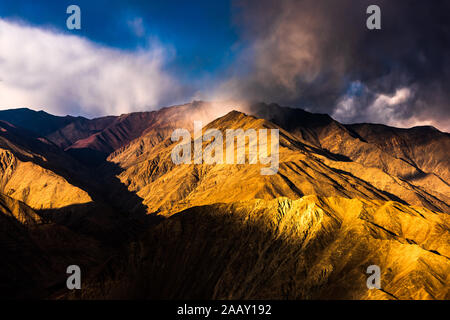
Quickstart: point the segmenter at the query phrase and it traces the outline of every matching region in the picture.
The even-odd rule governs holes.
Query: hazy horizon
[[[312,113],[323,114],[327,114],[335,120],[347,125],[358,124],[365,124],[382,125],[402,129],[408,129],[424,127],[431,127],[440,131],[446,133],[450,134],[450,129],[444,130],[435,126],[431,124],[420,124],[409,126],[402,126],[388,125],[383,123],[371,122],[350,122],[340,121],[336,119],[331,115],[324,113],[312,112],[307,110],[300,107],[295,107],[280,105],[275,102],[268,103],[266,102],[255,102],[250,103],[262,103],[267,105],[274,104],[278,105],[285,108],[300,109]],[[118,117],[130,113],[114,114],[107,114],[94,117],[86,117],[82,115],[66,114],[59,114],[51,113],[39,108],[35,109],[27,107],[22,107],[6,109],[2,109],[0,105],[0,111],[17,110],[24,109],[33,111],[38,112],[44,112],[50,115],[61,117],[65,117],[69,116],[74,117],[80,117],[85,118],[90,120],[108,117]],[[164,106],[151,110],[136,110],[129,113],[150,112],[158,111],[165,108],[188,105],[197,102],[205,103],[209,103],[220,102],[220,101],[192,100],[194,101],[179,104]],[[245,107],[241,108],[232,109],[241,112],[246,112]]]

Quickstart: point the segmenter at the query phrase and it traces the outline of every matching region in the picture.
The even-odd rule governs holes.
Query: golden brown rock
[[[110,262],[98,276],[102,278],[102,285],[93,280],[83,292],[83,298],[114,298],[137,297],[165,299],[449,299],[448,278],[450,270],[449,215],[415,207],[410,207],[394,202],[373,201],[332,197],[306,196],[297,200],[282,198],[271,200],[257,200],[193,207],[171,217],[149,231],[140,242],[130,247],[130,256]],[[368,289],[366,283],[369,276],[366,272],[369,265],[378,265],[381,270],[381,289]],[[109,273],[112,268],[118,273]]]

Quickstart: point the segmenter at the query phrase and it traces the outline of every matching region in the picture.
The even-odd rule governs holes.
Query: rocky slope
[[[92,201],[88,193],[72,185],[62,177],[49,170],[43,168],[31,162],[23,162],[16,158],[11,152],[0,148],[0,191],[14,198],[24,202],[36,209],[45,209],[60,208],[71,205],[77,204],[88,203]]]
[[[400,129],[370,124],[344,125],[327,116],[275,105],[194,102],[189,104],[152,111],[93,119],[54,116],[22,109],[0,113],[0,256],[4,262],[0,265],[0,291],[14,298],[89,299],[107,298],[268,299],[449,299],[450,235],[449,134],[427,127]],[[279,167],[275,175],[261,175],[262,164],[193,164],[175,165],[170,155],[175,145],[169,138],[174,129],[183,128],[193,131],[193,121],[203,121],[204,129],[219,129],[225,138],[226,129],[278,129],[280,134]],[[65,289],[66,267],[71,264],[80,264],[85,275],[83,290],[74,294]],[[373,264],[381,266],[382,290],[368,290],[366,268]],[[202,141],[203,149],[209,145],[210,141]]]
[[[424,174],[408,177],[411,180],[418,179],[427,174],[433,174],[439,177],[448,184],[450,180],[450,159],[447,152],[450,148],[450,134],[442,132],[432,127],[416,127],[409,129],[402,129],[390,127],[382,125],[366,124],[347,125],[347,127],[355,132],[367,142],[375,145],[381,149],[399,159],[403,159],[412,165],[420,169]]]
[[[250,129],[271,128],[280,130],[280,162],[277,174],[270,176],[263,176],[259,173],[263,165],[231,165],[227,164],[215,165],[174,165],[171,159],[171,152],[175,145],[168,137],[155,146],[139,139],[133,142],[127,151],[110,156],[110,161],[115,162],[125,169],[118,177],[132,191],[142,198],[150,213],[154,212],[167,215],[192,206],[252,199],[271,199],[282,196],[294,199],[306,195],[338,196],[350,198],[389,200],[398,200],[408,204],[423,206],[435,210],[450,212],[445,187],[440,199],[406,181],[392,176],[380,169],[342,159],[326,150],[316,148],[313,144],[290,133],[270,122],[237,112],[232,112],[206,125],[204,129],[217,128],[225,135],[225,129]],[[141,146],[138,153],[135,146]]]
[[[104,117],[90,120],[81,117],[67,125],[63,127],[53,131],[45,136],[46,138],[62,148],[65,149],[69,147],[78,141],[89,137],[98,133],[105,129],[114,122],[117,117],[113,116]]]
[[[213,103],[194,102],[188,104],[166,108],[157,111],[126,114],[117,117],[104,129],[87,137],[74,142],[67,150],[88,164],[98,165],[109,155],[116,152],[121,152],[120,148],[128,148],[129,143],[138,138],[147,137],[140,140],[151,144],[159,141],[176,128],[192,127],[193,120],[202,120],[208,122],[220,115],[226,114],[226,110],[231,110],[231,106],[217,106]],[[98,160],[89,163],[94,156]]]
[[[306,196],[294,201],[286,198],[280,198],[268,201],[258,200],[194,207],[175,215],[148,231],[141,240],[130,245],[128,254],[110,261],[97,274],[82,292],[82,299],[98,298],[210,299],[449,299],[448,276],[450,271],[449,222],[448,215],[416,207],[410,207],[394,202],[372,201],[331,197]],[[381,269],[381,290],[369,290],[366,285],[367,276],[366,271],[369,265],[378,265]]]
[[[444,133],[429,127],[419,127],[408,129],[399,129],[386,126],[369,124],[359,125],[343,125],[326,115],[308,113],[300,109],[294,109],[275,105],[255,104],[250,107],[250,113],[271,121],[284,128],[295,136],[303,138],[314,145],[335,154],[343,156],[368,168],[377,168],[390,175],[421,189],[432,197],[440,199],[444,198],[447,203],[450,196],[449,171],[450,163],[448,152],[450,145],[450,137],[448,133]]]
[[[69,183],[64,176],[77,169],[77,164],[54,146],[43,140],[22,133],[16,128],[7,123],[0,122],[0,192],[26,203],[33,208],[38,209],[60,208],[71,205],[92,202],[91,198],[87,192]]]
[[[41,217],[33,210],[22,202],[14,199],[3,194],[0,194],[0,209],[2,214],[16,220],[24,225],[33,225],[41,223]]]
[[[110,251],[106,246],[100,246],[99,240],[73,231],[68,227],[49,222],[25,204],[0,193],[0,254],[2,261],[0,265],[0,299],[29,299],[46,298],[56,291],[65,288],[67,266],[74,264],[81,266],[86,272],[106,260]]]

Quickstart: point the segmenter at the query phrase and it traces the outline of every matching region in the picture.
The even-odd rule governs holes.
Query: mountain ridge
[[[7,291],[15,285],[8,274],[27,279],[12,291],[14,297],[44,297],[52,299],[153,298],[213,299],[448,299],[449,294],[445,287],[450,268],[449,232],[450,194],[448,157],[450,135],[427,127],[404,129],[368,124],[342,124],[323,114],[313,114],[303,110],[264,104],[240,105],[233,103],[219,104],[197,101],[192,103],[152,111],[91,119],[57,119],[54,131],[43,135],[0,118],[0,225],[5,246],[0,245],[0,254],[9,261],[0,271],[0,279]],[[225,138],[227,129],[278,129],[280,141],[278,170],[274,175],[262,176],[259,170],[267,165],[249,163],[250,154],[245,155],[245,164],[174,164],[170,156],[176,143],[170,137],[174,129],[185,128],[192,134],[194,120],[203,122],[202,132],[217,128]],[[64,288],[65,266],[75,258],[80,261],[87,276],[83,293],[75,296]],[[365,285],[367,265],[380,264],[384,281],[382,290],[368,290]],[[202,149],[212,141],[201,141]]]

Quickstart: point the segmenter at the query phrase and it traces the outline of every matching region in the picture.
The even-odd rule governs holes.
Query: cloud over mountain
[[[423,2],[402,0],[398,1],[376,1],[381,8],[382,29],[373,31],[366,28],[366,9],[373,1],[364,0],[358,1],[342,0],[338,5],[332,0],[316,1],[312,0],[288,1],[259,1],[257,6],[251,1],[238,1],[240,15],[235,19],[243,35],[242,44],[246,49],[231,72],[232,76],[219,89],[220,94],[299,106],[315,112],[334,113],[338,120],[351,122],[358,121],[373,122],[377,121],[394,125],[402,125],[426,123],[432,124],[443,130],[450,131],[450,92],[448,85],[450,81],[450,23],[448,17],[450,6],[448,1]],[[408,98],[396,100],[396,96],[407,92]]]
[[[48,111],[58,114],[66,114],[94,116],[125,113],[144,109],[148,110],[163,104],[174,102],[181,89],[177,82],[165,69],[165,64],[172,53],[164,47],[155,43],[150,43],[147,48],[131,52],[117,49],[109,48],[80,37],[0,19],[0,109],[23,107],[44,108]]]

